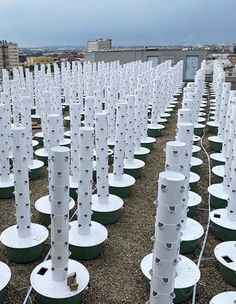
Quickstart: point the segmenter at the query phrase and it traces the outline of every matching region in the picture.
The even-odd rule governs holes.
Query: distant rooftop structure
[[[92,52],[104,50],[110,50],[112,47],[112,39],[98,39],[94,40],[88,40],[87,45],[87,50],[88,52]]]
[[[17,67],[19,64],[18,47],[17,43],[8,42],[5,40],[0,40],[0,76],[2,72],[2,69],[12,70],[14,68],[12,67]]]

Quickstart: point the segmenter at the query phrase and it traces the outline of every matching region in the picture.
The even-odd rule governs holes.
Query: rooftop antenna
[[[26,144],[26,135],[24,127],[17,127],[12,127],[13,151],[14,188],[16,215],[16,225],[11,226],[4,230],[1,235],[1,241],[5,247],[9,258],[14,261],[20,263],[26,263],[31,262],[39,258],[43,249],[43,244],[48,236],[48,230],[44,227],[38,224],[31,223],[30,196],[28,170],[28,162]]]
[[[61,147],[57,146],[52,148],[49,154],[51,166],[51,202],[52,206],[51,223],[51,259],[43,262],[34,268],[31,274],[30,280],[33,288],[40,296],[44,302],[69,304],[72,303],[79,303],[81,298],[82,293],[88,285],[89,281],[89,274],[86,268],[80,263],[69,258],[70,255],[68,237],[69,239],[69,167],[70,159],[69,154],[70,150],[66,147]]]
[[[101,252],[103,244],[107,238],[108,233],[105,227],[99,223],[91,221],[92,212],[91,208],[92,202],[92,183],[93,161],[93,151],[94,129],[90,127],[81,127],[79,131],[79,140],[80,144],[79,149],[79,166],[78,199],[78,203],[77,220],[70,223],[71,228],[69,234],[69,238],[70,250],[74,259],[89,260],[96,258]]]
[[[97,194],[92,194],[92,209],[93,213],[92,218],[93,220],[102,224],[111,224],[117,221],[123,207],[123,200],[119,197],[115,195],[109,193],[108,168],[108,124],[107,113],[105,112],[95,114],[95,131],[96,153],[97,179]]]

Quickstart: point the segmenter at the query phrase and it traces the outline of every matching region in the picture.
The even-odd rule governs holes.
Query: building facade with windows
[[[182,60],[183,60],[184,67],[183,68],[183,79],[191,81],[194,80],[195,73],[200,67],[202,61],[207,59],[208,51],[204,49],[172,48],[145,47],[144,47],[142,48],[122,48],[99,51],[93,51],[85,53],[85,61],[97,62],[102,61],[106,62],[119,61],[123,64],[133,61],[141,60],[142,61],[152,61],[154,66],[163,62],[167,60],[171,60],[173,65]]]
[[[1,42],[0,40],[0,76],[2,72],[2,69],[12,70],[13,68],[19,66],[19,62],[18,47],[17,43],[7,42],[6,40],[2,40]]]

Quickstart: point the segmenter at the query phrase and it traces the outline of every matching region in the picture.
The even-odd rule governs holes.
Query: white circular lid
[[[212,168],[212,172],[217,176],[220,177],[224,177],[225,165],[217,165],[219,166],[215,166]]]
[[[40,212],[44,214],[46,214],[50,215],[51,213],[51,204],[49,200],[49,196],[48,195],[40,198],[35,202],[35,208]],[[69,210],[71,210],[73,209],[75,205],[75,201],[70,197],[69,206]]]
[[[156,139],[152,137],[145,137],[147,138],[142,138],[141,141],[141,143],[155,143],[156,141]]]
[[[33,139],[32,142],[32,146],[34,147],[40,144],[39,143],[38,141]]]
[[[223,200],[227,200],[229,196],[229,194],[228,193],[224,191],[223,183],[215,183],[217,184],[213,184],[208,187],[208,192],[212,195]]]
[[[43,138],[44,137],[43,132],[38,132],[34,134],[34,137],[41,138]]]
[[[192,191],[189,191],[188,196],[188,207],[193,207],[201,203],[202,199],[200,195]]]
[[[65,116],[64,119],[66,121],[70,121],[70,116]]]
[[[65,131],[64,134],[66,136],[71,137],[71,132],[69,131]]]
[[[45,148],[42,148],[38,149],[35,151],[34,152],[35,155],[39,157],[48,157],[48,153],[46,149]]]
[[[198,166],[202,165],[203,163],[203,161],[199,158],[195,157],[191,157],[191,167]]]
[[[121,178],[117,178],[117,176],[112,173],[109,173],[108,178],[109,176],[109,185],[112,187],[127,187],[131,186],[135,184],[135,178],[130,175],[126,174],[122,174],[122,176]]]
[[[161,130],[165,128],[165,126],[160,124],[148,124],[148,129]]]
[[[227,241],[219,244],[215,247],[214,253],[217,260],[224,266],[230,269],[231,270],[236,271],[236,241]]]
[[[200,140],[201,139],[200,136],[194,135],[193,136],[193,141],[195,142]]]
[[[211,299],[210,304],[235,304],[236,302],[236,291],[227,291],[229,292],[225,292],[218,294]]]
[[[227,208],[221,208],[223,209],[218,209],[214,210],[210,213],[210,217],[211,221],[218,225],[227,229],[235,230],[236,232],[236,221],[233,221],[228,218],[228,215]]]
[[[182,255],[180,255],[180,260],[176,268],[177,276],[175,280],[175,283],[174,288],[181,289],[187,288],[192,286],[196,284],[199,281],[200,277],[200,272],[197,266],[193,261],[186,257]],[[141,269],[144,275],[147,279],[151,280],[151,276],[150,273],[152,268],[153,254],[151,253],[144,257],[141,262]]]
[[[0,261],[0,290],[1,291],[6,287],[9,282],[11,278],[11,271],[9,267],[4,263]]]
[[[93,194],[92,197],[92,211],[99,212],[110,212],[118,210],[122,208],[124,203],[122,199],[116,195],[110,194],[103,202],[101,198],[99,198],[97,194]]]
[[[64,138],[60,141],[60,145],[63,145],[61,146],[66,145],[67,145],[71,144],[71,139],[65,138]]]
[[[215,127],[219,127],[219,123],[218,123],[215,121],[208,121],[207,124],[208,126]]]
[[[48,237],[48,230],[43,226],[38,224],[32,223],[31,226],[31,234],[29,237],[25,237],[23,238],[18,236],[16,225],[8,227],[8,228],[3,231],[0,237],[3,244],[8,247],[16,249],[24,249],[33,247],[38,245],[44,242]]]
[[[201,151],[201,147],[196,145],[192,145],[192,153],[196,153]]]
[[[58,299],[69,298],[74,296],[82,292],[87,286],[89,282],[89,274],[87,269],[80,263],[74,260],[69,259],[68,266],[68,274],[71,273],[76,272],[76,276],[78,284],[78,289],[75,291],[71,291],[67,284],[66,280],[61,282],[54,281],[52,278],[51,264],[51,260],[47,260],[35,267],[31,274],[30,279],[31,284],[34,290],[41,295],[50,298]],[[38,274],[43,267],[46,271],[44,275]]]
[[[203,233],[204,235],[204,230],[201,224],[199,223],[195,220],[187,217],[185,225],[181,231],[182,232],[181,241],[192,241],[197,240],[202,237]]]
[[[219,136],[210,136],[209,138],[208,136],[208,141],[218,143],[223,143],[223,139]]]
[[[194,123],[194,128],[198,129],[202,129],[206,127],[205,126],[204,124],[196,123],[195,125]]]
[[[200,177],[197,173],[193,172],[190,171],[190,176],[189,183],[194,183],[199,181],[200,179]]]
[[[13,187],[14,185],[14,176],[15,175],[11,174],[8,176],[8,180],[6,181],[2,181],[0,177],[0,189],[4,188]]]
[[[134,154],[137,155],[145,155],[150,153],[150,150],[147,148],[141,146],[135,149],[134,150]]]
[[[92,221],[91,222],[91,226],[90,233],[86,235],[80,235],[78,232],[78,221],[76,220],[77,221],[70,222],[69,239],[70,246],[71,245],[81,247],[89,247],[98,245],[102,243],[106,240],[108,236],[108,232],[106,228],[102,225],[99,223]]]
[[[39,169],[40,168],[44,166],[44,163],[42,161],[35,159],[33,159],[33,160],[29,162],[28,166],[29,170]]]
[[[221,153],[214,153],[210,155],[210,158],[217,161],[225,162],[226,161],[226,157]]]
[[[145,166],[145,162],[141,160],[133,158],[133,159],[127,161],[125,158],[124,163],[124,169],[136,169],[143,168]]]

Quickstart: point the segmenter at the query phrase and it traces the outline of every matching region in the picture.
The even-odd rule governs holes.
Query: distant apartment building
[[[107,40],[102,39],[99,39],[95,40],[89,40],[87,43],[87,51],[89,52],[93,52],[103,50],[110,50],[112,47],[112,40],[110,39],[105,39]]]
[[[8,42],[5,40],[0,41],[0,74],[1,76],[2,69],[12,70],[14,68],[12,67],[16,67],[20,64],[19,63],[18,47],[17,43]]]

